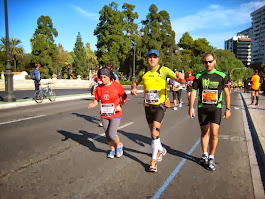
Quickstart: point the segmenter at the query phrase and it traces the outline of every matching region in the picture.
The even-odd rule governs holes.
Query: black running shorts
[[[198,116],[200,125],[202,126],[206,125],[210,123],[215,123],[219,125],[220,125],[221,121],[222,113],[222,109],[220,108],[212,108],[214,109],[209,108],[205,108],[201,107],[203,108],[198,108]]]
[[[154,122],[152,121],[156,121],[160,123],[161,123],[165,114],[166,108],[162,109],[159,105],[154,105],[156,106],[148,106],[150,107],[145,106],[145,111],[146,119],[148,123],[148,124],[152,124]]]

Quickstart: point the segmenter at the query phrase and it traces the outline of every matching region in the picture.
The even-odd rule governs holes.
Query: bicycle
[[[42,86],[41,89],[37,91],[35,91],[34,98],[35,96],[34,100],[38,103],[42,103],[43,100],[47,98],[50,98],[48,99],[52,102],[54,102],[56,98],[55,92],[51,89],[49,85],[52,83],[46,83],[48,84],[44,84],[48,86],[44,88]]]

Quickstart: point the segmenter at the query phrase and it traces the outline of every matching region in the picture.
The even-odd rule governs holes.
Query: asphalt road
[[[187,104],[175,111],[168,108],[161,131],[161,140],[168,152],[163,161],[158,164],[158,173],[146,172],[151,158],[151,141],[144,114],[142,93],[136,97],[130,96],[128,101],[124,108],[123,116],[118,134],[124,145],[124,154],[121,158],[107,159],[106,155],[109,149],[102,128],[97,125],[100,120],[98,108],[88,110],[87,105],[93,99],[88,99],[41,104],[37,106],[21,107],[1,111],[0,120],[0,199],[13,198],[72,198],[76,199],[83,198],[165,198],[198,198],[207,199],[216,198],[239,199],[254,198],[252,179],[250,171],[248,150],[242,116],[242,106],[241,99],[238,93],[231,93],[232,115],[230,119],[222,120],[219,143],[216,153],[216,171],[211,172],[198,164],[199,157],[201,156],[200,133],[197,117],[190,119],[187,113],[188,109]],[[183,96],[184,102],[187,102],[185,90]]]

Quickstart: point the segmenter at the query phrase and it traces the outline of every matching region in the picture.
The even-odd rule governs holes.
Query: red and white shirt
[[[112,81],[111,85],[107,86],[102,84],[97,87],[95,93],[95,100],[99,102],[100,100],[101,104],[101,109],[100,113],[102,118],[110,119],[111,118],[120,117],[121,119],[122,115],[122,110],[120,111],[116,111],[116,107],[121,103],[121,97],[124,93],[125,95],[125,91],[121,84],[116,82]],[[110,114],[110,110],[113,110],[113,113]],[[127,101],[127,95],[126,98],[124,101]]]

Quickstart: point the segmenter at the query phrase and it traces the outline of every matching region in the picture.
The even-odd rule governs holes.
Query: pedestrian
[[[167,93],[167,79],[168,77],[182,84],[186,83],[185,82],[183,74],[178,72],[175,73],[170,69],[166,67],[159,65],[159,59],[160,61],[159,52],[153,49],[148,52],[147,57],[147,61],[149,65],[149,68],[146,72],[144,68],[142,71],[140,71],[136,79],[131,86],[131,95],[138,95],[137,85],[142,82],[144,87],[144,100],[145,114],[147,122],[149,126],[152,140],[151,144],[152,148],[152,157],[149,168],[149,171],[153,172],[157,172],[157,162],[161,161],[163,156],[167,153],[166,149],[162,145],[160,140],[160,136],[161,124],[166,110],[166,106],[169,106],[170,104]]]
[[[34,76],[35,91],[41,90],[40,89],[41,81],[40,71],[39,73],[40,64],[35,64],[35,68],[33,72]]]
[[[119,127],[122,116],[122,108],[123,104],[127,101],[127,96],[122,85],[114,81],[111,81],[112,78],[115,78],[113,74],[110,69],[105,67],[100,69],[98,73],[98,77],[102,80],[102,84],[97,86],[95,93],[95,97],[94,101],[88,105],[88,108],[93,108],[97,106],[101,102],[100,114],[103,127],[110,149],[109,153],[108,153],[107,157],[113,159],[115,155],[118,158],[123,155],[123,145],[120,141],[120,139],[117,134],[118,127]]]
[[[171,109],[176,110],[177,110],[177,106],[179,106],[181,109],[182,105],[182,100],[181,96],[182,92],[182,84],[181,84],[178,82],[171,79],[170,80],[170,87],[172,91],[173,99],[174,107]],[[176,69],[175,72],[178,72]]]
[[[199,163],[208,166],[208,170],[214,171],[216,168],[214,159],[214,155],[217,147],[218,141],[218,137],[222,114],[222,103],[223,91],[225,94],[225,99],[226,107],[224,115],[224,118],[228,118],[231,116],[230,107],[230,94],[228,86],[228,80],[226,74],[215,69],[216,59],[213,53],[209,52],[204,55],[203,59],[206,70],[203,71],[197,74],[194,80],[190,99],[189,108],[189,114],[190,118],[194,118],[195,115],[194,110],[194,104],[196,96],[197,91],[199,91],[198,104],[198,117],[200,125],[201,133],[201,144],[203,153]]]
[[[190,96],[192,88],[193,80],[196,78],[192,75],[191,71],[188,71],[188,77],[186,79],[186,87],[188,99],[188,102],[190,100]]]
[[[113,70],[113,64],[111,63],[107,63],[105,66],[111,70],[115,78],[113,79],[111,80],[113,81],[117,81],[115,82],[120,83],[118,76]]]
[[[258,74],[258,70],[255,70],[255,74],[251,77],[251,97],[252,101],[250,105],[254,105],[254,100],[256,96],[256,101],[255,105],[258,106],[259,98],[259,94],[260,80],[260,76]]]

